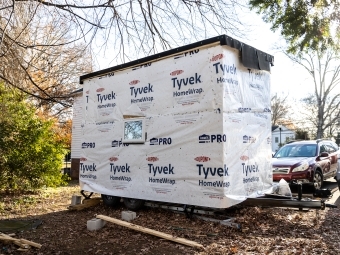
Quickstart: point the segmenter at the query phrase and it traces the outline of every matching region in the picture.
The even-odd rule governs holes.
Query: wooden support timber
[[[189,246],[199,248],[203,248],[203,245],[199,244],[199,243],[182,238],[177,237],[161,232],[130,223],[106,216],[102,215],[97,215],[96,218],[104,220],[122,226],[138,231],[156,236],[175,242]]]
[[[101,198],[100,197],[96,198],[98,197],[94,198],[88,199],[84,199],[82,204],[71,205],[69,206],[68,207],[69,210],[83,210],[83,209],[91,207],[97,205],[101,202]]]
[[[30,246],[40,249],[42,246],[41,244],[30,241],[25,239],[21,239],[13,238],[12,236],[4,234],[5,233],[0,233],[0,240],[3,241],[12,242],[17,245],[22,249],[26,250],[30,248]]]
[[[247,206],[253,206],[274,207],[281,207],[298,208],[302,208],[319,209],[324,210],[326,206],[325,202],[322,200],[308,200],[286,199],[279,199],[267,198],[263,198],[259,197],[261,198],[249,198],[240,204],[240,205]]]

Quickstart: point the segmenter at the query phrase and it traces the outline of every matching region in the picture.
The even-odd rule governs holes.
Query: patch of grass
[[[78,181],[70,181],[67,186],[64,186],[56,188],[45,188],[35,191],[37,192],[13,193],[0,193],[0,218],[12,218],[19,214],[22,216],[37,215],[48,212],[52,211],[63,210],[67,210],[67,206],[71,204],[72,195],[81,195],[79,186]]]

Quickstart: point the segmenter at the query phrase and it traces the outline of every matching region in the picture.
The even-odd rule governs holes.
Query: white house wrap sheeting
[[[226,208],[241,202],[247,198],[261,195],[272,187],[271,154],[270,76],[270,72],[246,68],[240,63],[238,50],[225,46],[217,46],[204,47],[152,62],[84,80],[82,138],[82,153],[80,164],[80,183],[83,190],[109,195],[220,208]],[[124,117],[138,116],[145,119],[145,144],[126,144],[122,142]]]

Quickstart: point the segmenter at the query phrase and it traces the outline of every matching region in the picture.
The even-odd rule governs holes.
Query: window
[[[331,147],[333,147],[335,151],[339,150],[339,149],[338,145],[334,142],[331,141],[327,143],[330,144]]]
[[[323,152],[327,152],[326,146],[325,145],[321,145],[320,148],[320,154]]]
[[[287,145],[286,145],[281,148],[275,155],[275,158],[288,157],[312,157],[316,156],[316,152],[317,146],[316,144],[302,144],[295,143]]]
[[[336,149],[331,145],[333,144],[328,143],[324,144],[326,145],[327,151],[327,152],[332,153],[336,151]]]
[[[124,130],[123,139],[123,143],[145,143],[145,123],[144,119],[130,119],[128,120],[124,120],[123,125],[124,123]]]
[[[278,139],[279,141],[278,137],[275,137],[275,143],[278,143],[279,142]]]

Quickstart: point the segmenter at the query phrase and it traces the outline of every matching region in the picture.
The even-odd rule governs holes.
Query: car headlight
[[[295,167],[292,171],[292,172],[296,172],[303,171],[307,170],[309,167],[309,166],[308,162],[304,161],[306,162],[303,162],[299,165],[301,166]]]

